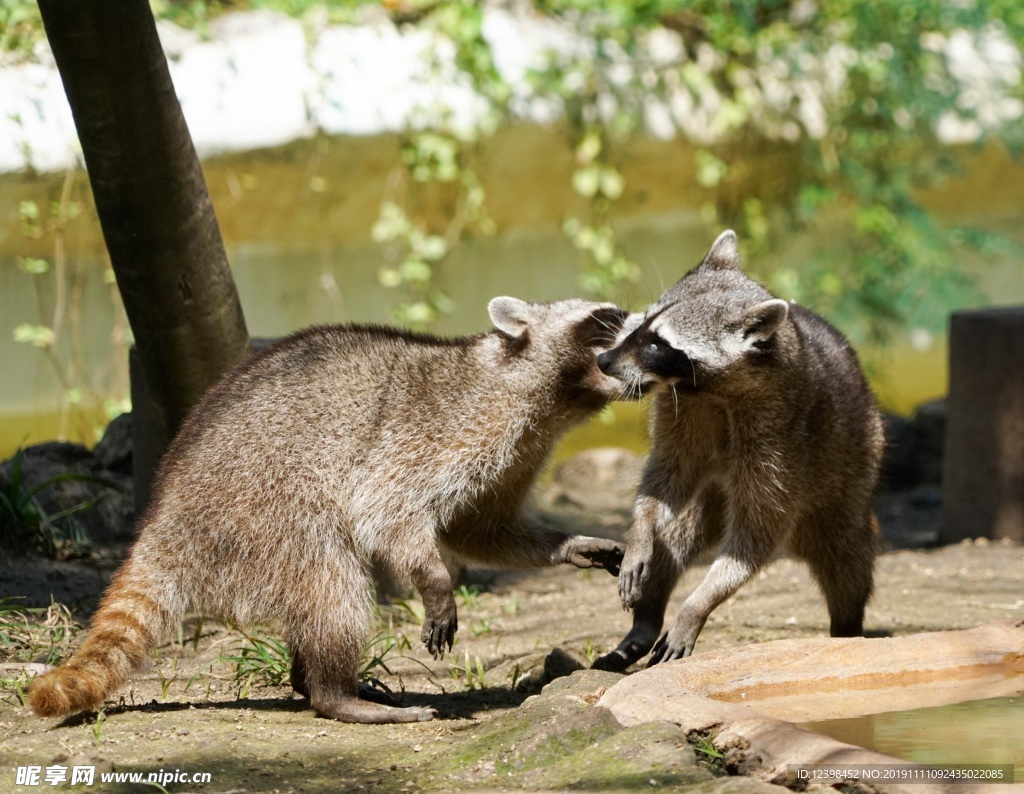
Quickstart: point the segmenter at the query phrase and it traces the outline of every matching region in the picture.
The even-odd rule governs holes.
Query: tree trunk
[[[249,337],[204,178],[173,86],[148,0],[39,0],[39,5],[46,32],[71,106],[107,248],[132,330],[147,392],[152,396],[153,439],[159,451],[174,436],[191,407],[221,374],[242,361],[249,352]]]

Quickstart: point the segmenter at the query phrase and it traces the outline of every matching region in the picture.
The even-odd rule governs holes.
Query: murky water
[[[273,338],[316,322],[389,322],[389,305],[402,297],[381,287],[376,276],[386,254],[369,236],[381,202],[381,187],[398,155],[396,140],[387,137],[297,143],[279,150],[220,158],[204,166],[251,334]],[[45,208],[62,195],[64,176],[3,175],[0,186],[0,244],[0,420],[0,460],[22,443],[30,444],[61,435],[57,409],[62,373],[76,393],[73,415],[63,423],[64,436],[91,444],[106,420],[105,403],[125,398],[124,349],[114,343],[115,299],[104,278],[106,256],[83,175],[74,181],[82,212],[62,241],[76,284],[64,313],[63,335],[52,356],[14,339],[13,330],[22,325],[55,324],[57,298],[49,281],[23,272],[17,265],[21,257],[55,257],[54,235],[25,236],[16,208],[25,200]],[[508,294],[530,300],[551,300],[581,293],[578,280],[581,255],[561,231],[560,222],[577,200],[569,187],[574,163],[558,130],[515,128],[499,137],[482,172],[488,184],[488,207],[501,233],[468,241],[453,252],[438,275],[438,283],[458,307],[433,330],[444,335],[471,333],[487,328],[486,303],[494,295]],[[701,194],[681,188],[686,181],[669,173],[688,174],[693,153],[684,146],[637,141],[623,165],[632,192],[620,204],[621,245],[640,266],[641,279],[611,297],[623,306],[640,309],[700,259],[715,231],[700,219]],[[945,337],[918,332],[887,350],[861,350],[881,403],[902,414],[946,391]],[[928,195],[935,212],[1005,233],[1024,242],[1018,221],[1021,179],[1008,178],[1015,166],[990,152],[975,164],[975,190],[966,214],[962,184]],[[984,293],[997,305],[1024,301],[1024,267],[1016,257],[964,262],[979,277]],[[776,267],[794,267],[829,240],[827,227],[816,232],[792,235],[776,255],[757,258],[751,267],[763,277]],[[644,445],[633,424],[597,422],[573,434],[567,445],[621,444],[635,449]],[[332,188],[321,195],[304,186],[314,164]]]
[[[971,701],[951,705],[807,723],[803,726],[841,741],[911,761],[933,765],[1013,765],[1016,783],[1024,783],[1024,695]]]

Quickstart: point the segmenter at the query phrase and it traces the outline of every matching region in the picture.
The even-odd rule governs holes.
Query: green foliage
[[[469,651],[465,651],[461,664],[454,662],[450,665],[449,674],[451,679],[461,682],[466,690],[482,689],[486,687],[485,677],[486,672],[481,658],[476,654],[471,662]]]
[[[68,240],[82,214],[85,185],[80,172],[73,168],[65,173],[58,192],[47,202],[21,200],[18,209],[22,235],[29,241],[43,240],[53,246],[48,257],[21,256],[16,259],[18,269],[32,279],[39,303],[39,321],[17,324],[12,333],[14,341],[37,348],[45,359],[60,385],[58,396],[58,438],[66,439],[74,425],[80,438],[101,437],[104,425],[96,425],[96,409],[101,405],[108,421],[131,408],[127,397],[128,381],[126,349],[131,343],[130,334],[110,268],[103,275],[118,310],[111,337],[120,341],[114,350],[109,370],[116,383],[108,383],[98,388],[93,387],[95,374],[87,371],[82,362],[84,277],[81,260],[69,253]],[[108,395],[119,392],[125,395],[121,400]]]
[[[694,731],[687,737],[696,754],[697,762],[717,775],[727,775],[724,762],[725,758],[723,754],[715,748],[712,735],[708,732],[702,732]]]
[[[1020,48],[1024,40],[1024,7],[1016,0],[850,2],[835,0],[534,0],[535,13],[557,20],[577,37],[574,46],[560,48],[530,77],[534,94],[563,108],[576,161],[571,185],[579,200],[569,208],[562,227],[585,261],[580,286],[590,294],[609,295],[639,272],[616,236],[616,206],[627,190],[621,164],[630,143],[660,111],[662,134],[682,134],[697,143],[692,187],[704,197],[703,219],[713,232],[725,226],[736,227],[749,253],[774,251],[796,229],[818,226],[835,245],[805,267],[780,267],[766,279],[787,296],[814,305],[858,338],[883,341],[906,325],[938,328],[951,307],[981,300],[960,262],[964,250],[992,250],[980,233],[943,224],[919,202],[919,192],[958,173],[959,151],[941,143],[936,132],[941,122],[973,126],[980,143],[994,136],[1018,154],[1024,141],[1024,125],[1002,121],[989,98],[1024,99],[1018,62],[990,71],[981,90],[967,90],[946,55],[953,36],[983,52],[1001,41]],[[427,325],[454,308],[442,286],[444,265],[462,239],[494,231],[477,167],[481,145],[508,117],[511,90],[498,71],[483,25],[485,4],[468,0],[408,0],[383,5],[397,28],[413,26],[453,53],[455,66],[489,108],[471,127],[460,126],[429,85],[452,78],[437,45],[425,48],[423,101],[410,118],[372,236],[385,247],[379,282],[401,293],[395,317],[411,325]],[[153,0],[154,14],[202,32],[217,14],[240,9],[271,9],[302,18],[313,36],[326,23],[357,23],[364,14],[381,14],[381,5],[362,0],[245,0],[222,2]],[[29,0],[10,0],[0,10],[3,49],[27,53],[40,37],[37,9]],[[19,328],[19,339],[40,346],[52,344],[43,324]],[[39,233],[41,212],[22,212],[27,235]],[[45,272],[43,260],[23,261],[27,273]],[[756,163],[772,162],[769,176]]]
[[[462,607],[470,609],[477,609],[479,596],[484,590],[481,586],[474,584],[468,585],[462,584],[453,590],[454,595],[457,597]]]
[[[940,120],[976,121],[987,112],[975,96],[973,105],[960,90],[943,48],[954,31],[984,45],[1000,35],[1019,46],[1024,42],[1024,11],[1016,4],[1000,0],[973,3],[823,0],[819,2],[768,0],[626,2],[622,0],[540,0],[537,7],[585,32],[588,46],[577,57],[555,56],[537,85],[564,98],[569,116],[580,115],[607,137],[640,129],[643,99],[687,96],[704,129],[684,130],[704,143],[695,155],[696,182],[710,193],[704,219],[714,227],[734,226],[754,252],[770,250],[794,229],[838,216],[847,217],[850,245],[826,251],[807,268],[783,269],[771,277],[772,285],[823,310],[856,336],[882,342],[902,326],[941,327],[949,307],[981,298],[959,265],[959,252],[978,241],[972,232],[946,227],[920,205],[916,192],[957,173],[957,152],[940,144],[935,133]],[[758,180],[744,164],[750,157],[785,156],[794,166],[783,185]],[[1017,152],[1024,137],[987,121],[976,130],[997,133]],[[594,92],[605,98],[605,114],[596,120],[585,112]],[[1023,96],[1018,76],[992,88],[1012,97]],[[675,42],[671,56],[654,56],[654,39]],[[570,98],[567,85],[586,85],[582,107],[578,95]]]
[[[251,634],[237,629],[246,641],[235,646],[232,654],[223,658],[234,665],[233,681],[239,686],[239,698],[246,698],[254,685],[280,686],[288,680],[290,673],[290,655],[287,645],[281,640],[272,636],[256,632]]]
[[[0,4],[0,53],[10,53],[14,58],[19,60],[28,58],[33,52],[35,45],[44,38],[41,18],[37,3],[32,0],[3,0]]]
[[[394,633],[393,626],[390,621],[368,641],[364,649],[362,664],[357,678],[362,682],[389,691],[387,687],[378,679],[379,671],[392,675],[388,663],[393,656],[402,656],[399,652],[412,651],[411,644],[405,635]]]

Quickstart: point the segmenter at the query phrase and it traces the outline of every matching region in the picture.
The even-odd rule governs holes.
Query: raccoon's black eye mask
[[[641,369],[661,380],[678,379],[684,386],[692,382],[694,370],[692,360],[682,351],[674,348],[660,336],[647,329],[637,341],[637,359]]]

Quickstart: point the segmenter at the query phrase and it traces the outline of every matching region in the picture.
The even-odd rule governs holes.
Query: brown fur
[[[500,297],[489,306],[497,329],[475,337],[447,340],[372,327],[327,327],[308,330],[266,349],[223,379],[200,402],[165,455],[131,555],[111,583],[84,645],[66,664],[36,679],[28,697],[35,713],[50,717],[97,707],[125,682],[147,653],[186,613],[195,612],[245,625],[277,623],[293,650],[293,684],[321,715],[358,723],[430,720],[432,708],[393,708],[357,698],[357,674],[372,618],[370,571],[381,567],[415,586],[424,602],[423,642],[436,657],[452,646],[458,622],[451,581],[441,556],[442,548],[468,560],[506,566],[540,566],[567,562],[616,570],[623,548],[614,542],[556,532],[520,511],[525,496],[559,434],[604,406],[619,384],[597,370],[596,353],[611,344],[623,317],[613,306],[574,300],[537,305]]]
[[[629,318],[625,339],[598,359],[602,370],[621,378],[636,391],[656,390],[651,421],[652,450],[639,489],[619,583],[622,605],[635,611],[632,629],[615,650],[595,662],[595,667],[623,670],[653,649],[650,664],[689,655],[709,614],[763,566],[778,548],[785,546],[808,563],[827,600],[833,637],[862,634],[864,609],[872,588],[876,525],[870,508],[882,451],[882,422],[856,357],[846,340],[820,317],[776,298],[741,272],[732,231],[720,236],[701,265],[688,274],[641,317]],[[718,543],[721,549],[704,579],[689,596],[669,630],[659,638],[667,602],[682,572],[695,553]]]

